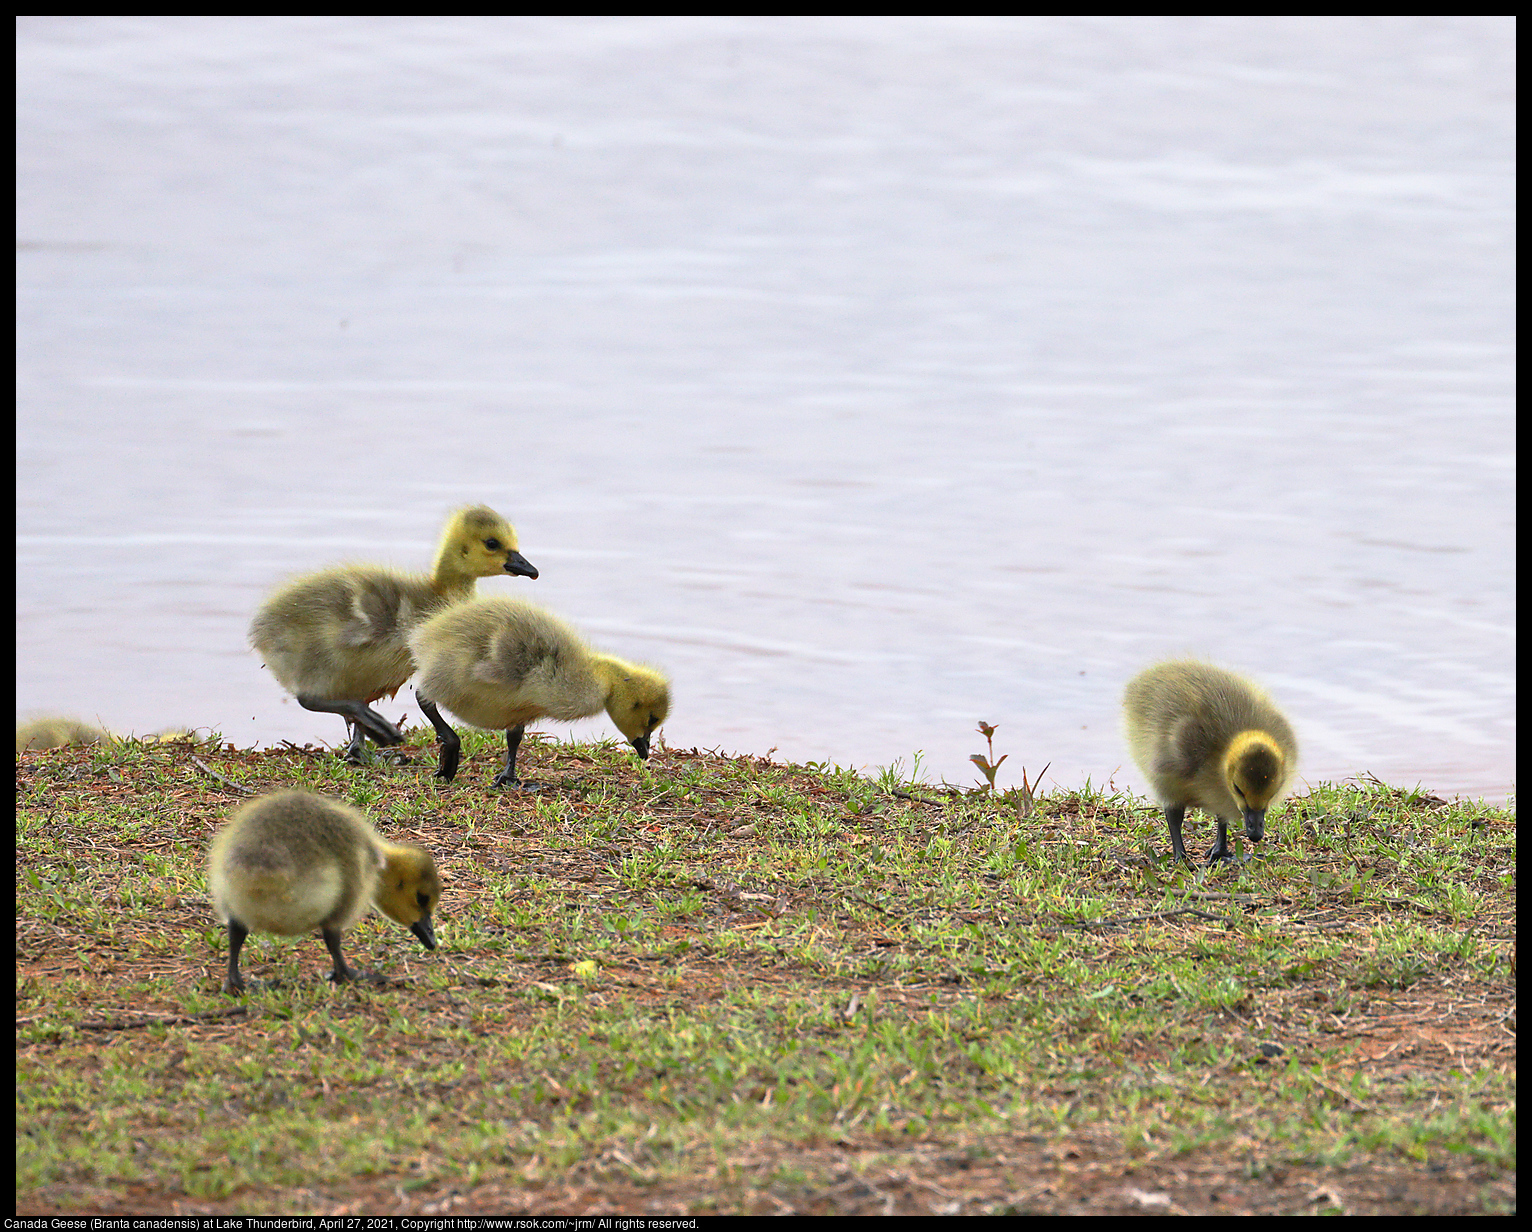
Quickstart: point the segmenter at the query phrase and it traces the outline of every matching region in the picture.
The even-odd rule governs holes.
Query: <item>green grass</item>
[[[1071,1150],[1128,1175],[1213,1168],[1229,1193],[1285,1202],[1282,1176],[1368,1171],[1394,1179],[1376,1211],[1501,1210],[1514,1195],[1514,812],[1370,783],[1318,785],[1274,811],[1257,857],[1239,866],[1190,870],[1170,862],[1163,818],[1145,801],[1090,786],[1037,799],[916,784],[898,762],[876,775],[663,749],[642,765],[622,745],[526,743],[522,772],[546,784],[538,794],[489,790],[500,742],[468,733],[458,782],[436,784],[428,745],[408,764],[347,767],[327,752],[127,743],[18,757],[18,1209],[194,1209],[258,1213],[425,1200],[445,1192],[540,1193],[571,1178],[609,1193],[624,1186],[683,1211],[852,1210],[878,1174],[928,1179],[882,1190],[870,1210],[980,1210],[1069,1209]],[[375,916],[347,934],[348,957],[389,977],[388,986],[329,987],[323,945],[254,935],[244,949],[245,972],[279,984],[236,1001],[218,991],[227,942],[206,905],[203,866],[208,839],[242,798],[192,761],[255,792],[302,785],[364,807],[387,836],[431,848],[446,880],[435,954]],[[1055,1199],[1006,1196],[1046,1173]]]

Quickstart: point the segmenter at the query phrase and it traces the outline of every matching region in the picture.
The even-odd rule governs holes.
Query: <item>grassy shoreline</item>
[[[662,748],[642,766],[624,746],[527,741],[520,766],[541,792],[492,792],[498,742],[467,732],[459,780],[438,785],[427,731],[412,730],[405,764],[347,768],[329,750],[129,742],[18,755],[18,1212],[429,1213],[1488,1213],[1515,1209],[1515,811],[1368,783],[1317,786],[1274,811],[1260,859],[1193,873],[1170,864],[1163,819],[1148,801],[1086,788],[1037,797],[939,788],[841,770]],[[364,808],[387,837],[432,849],[446,879],[435,954],[375,916],[348,935],[347,957],[390,978],[387,987],[328,987],[322,943],[251,937],[244,969],[282,986],[237,1000],[219,992],[226,941],[207,907],[202,868],[208,839],[242,798],[287,785],[321,790]],[[1206,847],[1210,823],[1189,821],[1188,847]]]

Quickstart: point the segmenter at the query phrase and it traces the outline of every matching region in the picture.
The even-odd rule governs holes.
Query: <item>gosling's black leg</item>
[[[503,787],[519,787],[529,791],[536,790],[536,785],[523,783],[517,776],[515,770],[515,762],[524,733],[524,725],[519,725],[506,731],[507,757],[505,768],[492,780],[492,786]]]
[[[337,929],[325,927],[320,931],[333,959],[333,968],[330,978],[336,984],[344,983],[353,979],[355,975],[348,966],[341,951],[341,932]]]
[[[247,928],[236,919],[231,918],[228,922],[229,948],[228,967],[223,987],[225,993],[238,994],[245,991],[245,983],[239,970],[239,956],[241,948],[248,934]]]
[[[1165,810],[1175,857],[1182,862],[1190,863],[1183,844],[1182,833],[1182,827],[1185,815],[1185,805],[1168,805]]]
[[[1220,817],[1217,822],[1217,841],[1209,854],[1208,861],[1209,865],[1222,861],[1231,861],[1235,858],[1228,846],[1226,824]]]
[[[421,695],[417,689],[416,697],[417,703],[436,731],[440,742],[439,762],[436,777],[448,783],[454,779],[458,769],[461,752],[461,742],[454,729],[445,722],[435,704]]]
[[[350,765],[363,765],[365,760],[364,749],[364,731],[360,724],[353,723],[350,718],[346,719],[349,737],[348,746],[342,758]]]
[[[329,700],[307,695],[297,695],[297,702],[306,709],[317,712],[339,714],[362,729],[380,745],[396,745],[404,742],[403,734],[393,725],[366,704],[352,700]]]
[[[376,984],[387,984],[387,978],[378,973],[369,971],[360,971],[348,966],[341,951],[341,931],[323,927],[321,933],[333,960],[334,965],[329,979],[336,984],[359,981]]]

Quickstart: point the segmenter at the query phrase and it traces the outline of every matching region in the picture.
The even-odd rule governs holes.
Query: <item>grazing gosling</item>
[[[1265,814],[1285,790],[1297,766],[1298,746],[1291,726],[1262,689],[1232,672],[1201,662],[1186,660],[1161,663],[1142,672],[1128,683],[1123,700],[1127,740],[1134,759],[1163,803],[1176,858],[1187,860],[1180,831],[1188,806],[1199,806],[1217,817],[1217,841],[1209,854],[1209,863],[1233,858],[1227,843],[1226,824],[1242,818],[1246,837],[1255,842],[1263,840]]]
[[[246,987],[238,966],[241,946],[251,930],[291,936],[319,930],[333,959],[332,980],[338,984],[358,977],[341,955],[341,934],[373,906],[414,933],[428,951],[437,947],[431,916],[441,895],[441,883],[432,856],[418,847],[386,844],[360,812],[335,800],[306,791],[288,790],[262,796],[241,806],[212,843],[209,861],[209,890],[215,914],[228,928],[230,948],[224,992],[241,993]]]
[[[361,761],[365,735],[382,745],[401,744],[404,735],[368,704],[385,696],[392,698],[414,671],[405,639],[414,624],[444,607],[473,597],[477,578],[506,573],[536,579],[539,571],[518,552],[516,532],[499,514],[483,505],[457,510],[446,524],[430,575],[411,574],[376,565],[343,565],[300,577],[279,588],[255,613],[248,637],[274,675],[305,709],[343,715],[350,737],[344,759],[355,765]]]
[[[452,607],[417,626],[408,641],[418,667],[417,702],[435,728],[442,743],[437,777],[450,782],[456,774],[460,755],[460,738],[440,717],[438,703],[474,727],[507,731],[506,767],[492,780],[495,786],[519,786],[514,764],[526,723],[545,716],[567,722],[605,710],[641,759],[648,758],[651,734],[666,719],[670,703],[668,682],[657,672],[590,649],[570,626],[538,607],[515,599],[481,598]]]
[[[193,731],[181,728],[169,728],[140,738],[142,743],[149,744],[198,744],[198,739]]]
[[[48,717],[17,724],[16,751],[51,749],[74,745],[88,745],[113,742],[115,738],[109,732],[74,719],[62,717]]]

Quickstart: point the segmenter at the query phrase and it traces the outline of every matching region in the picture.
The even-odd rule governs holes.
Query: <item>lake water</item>
[[[1003,785],[1052,763],[1045,786],[1111,781],[1143,789],[1116,729],[1122,683],[1154,658],[1199,653],[1259,677],[1291,715],[1311,780],[1364,773],[1448,793],[1504,797],[1514,783],[1513,20],[1505,17],[785,19],[21,17],[18,36],[18,713],[61,710],[139,733],[174,724],[217,728],[240,745],[344,736],[341,720],[297,708],[244,644],[253,607],[283,577],[348,557],[425,568],[447,511],[480,500],[509,516],[543,578],[480,583],[548,604],[611,652],[661,665],[675,680],[667,742],[875,767],[920,751],[931,776],[972,784],[980,718],[996,724]],[[406,690],[385,713],[421,721]]]

